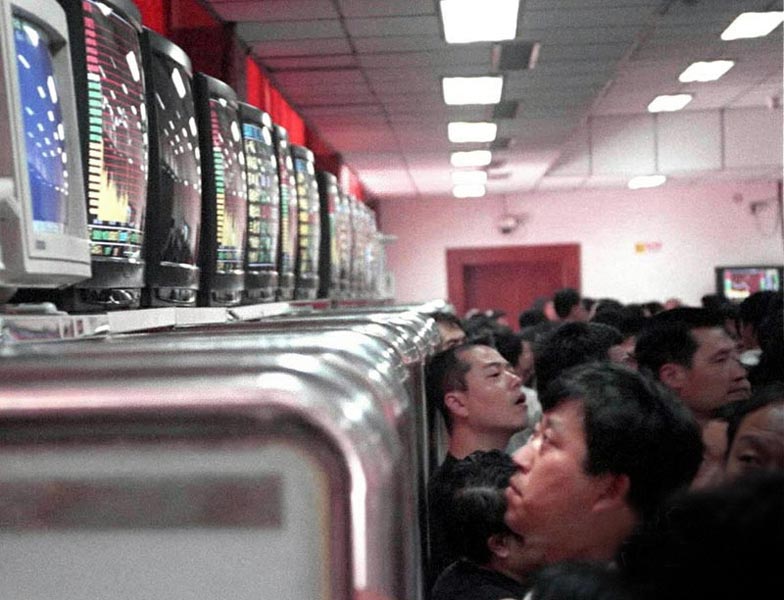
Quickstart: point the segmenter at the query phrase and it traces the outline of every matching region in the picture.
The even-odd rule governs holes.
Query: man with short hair
[[[668,495],[688,485],[699,467],[702,449],[699,426],[687,409],[666,389],[649,378],[625,367],[607,362],[579,366],[561,375],[542,395],[543,417],[531,439],[512,456],[518,468],[506,492],[508,506],[505,519],[510,528],[523,537],[527,569],[532,570],[555,562],[578,559],[612,561],[624,542],[643,521],[649,518]]]
[[[438,351],[442,351],[465,342],[466,338],[466,333],[459,318],[454,314],[442,311],[437,311],[427,315],[434,319],[440,336],[440,343]]]
[[[452,471],[457,461],[478,450],[504,450],[512,435],[525,427],[527,420],[525,396],[521,389],[521,379],[512,370],[508,362],[492,346],[476,343],[466,343],[436,354],[427,365],[426,377],[427,401],[440,411],[449,434],[449,444],[445,460],[433,473],[428,484],[428,498],[430,546],[429,581],[431,585],[435,578],[455,557],[455,550],[446,543],[444,516],[451,487]]]
[[[453,470],[453,489],[445,521],[449,543],[460,558],[444,570],[435,583],[431,600],[498,600],[504,598],[521,598],[525,591],[520,563],[522,539],[504,524],[506,505],[504,491],[515,468],[511,458],[498,449],[486,452],[478,451],[457,462]]]
[[[584,322],[589,320],[589,313],[585,308],[582,302],[582,299],[578,291],[572,288],[564,288],[559,290],[554,294],[553,303],[555,311],[560,321],[565,322]]]
[[[723,458],[726,452],[726,422],[714,419],[715,412],[732,402],[749,398],[750,386],[746,371],[740,363],[736,344],[723,327],[723,317],[719,314],[702,308],[682,307],[662,312],[651,318],[638,339],[635,349],[635,357],[641,370],[645,370],[672,390],[692,412],[702,428],[705,448],[702,466],[692,485],[695,489],[716,485],[723,478]]]

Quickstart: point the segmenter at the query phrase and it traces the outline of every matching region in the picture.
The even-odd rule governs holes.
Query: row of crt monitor
[[[256,107],[239,101],[234,90],[222,81],[193,71],[187,54],[172,42],[141,26],[140,12],[130,0],[2,0],[0,99],[0,302],[55,301],[62,309],[80,312],[144,306],[222,306],[292,299],[374,297],[380,250],[374,212],[340,190],[334,175],[315,171],[312,151],[289,143],[287,132]]]

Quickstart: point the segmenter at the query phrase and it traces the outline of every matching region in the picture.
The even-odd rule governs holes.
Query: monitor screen
[[[739,266],[735,267],[716,267],[718,293],[729,300],[738,302],[757,292],[764,291],[778,291],[782,289],[782,266]]]
[[[296,215],[297,207],[296,182],[293,170],[293,163],[287,133],[282,127],[275,126],[275,140],[278,165],[280,196],[280,247],[278,267],[284,284],[286,273],[293,273],[294,269],[297,243],[297,219]]]
[[[319,296],[337,298],[340,286],[340,261],[338,233],[340,194],[337,179],[333,174],[326,172],[318,172],[317,177],[319,186],[321,229],[321,239],[319,261],[319,275],[320,281]]]
[[[212,146],[215,175],[216,205],[216,241],[217,247],[215,273],[243,272],[247,221],[246,176],[244,165],[245,160],[236,103],[222,98],[211,97],[209,101]]]
[[[154,84],[154,108],[157,112],[157,130],[159,185],[155,201],[162,209],[155,217],[166,220],[168,224],[165,228],[158,262],[196,266],[198,259],[199,236],[201,221],[201,198],[202,191],[199,140],[194,107],[191,76],[182,65],[163,54],[155,52],[152,57],[152,80]]]
[[[140,260],[146,207],[148,126],[145,102],[145,90],[138,30],[134,26],[106,4],[84,0],[83,5],[87,69],[87,98],[89,114],[88,174],[87,178],[88,218],[93,256],[117,259]]]
[[[69,173],[67,167],[67,147],[57,81],[54,71],[49,37],[44,29],[30,21],[14,16],[13,21],[14,36],[26,147],[26,158],[33,212],[33,228],[36,233],[65,233],[67,218],[67,204],[69,196]]]
[[[312,153],[304,147],[294,146],[292,152],[298,202],[298,243],[296,264],[297,268],[297,287],[312,287],[314,292],[316,287],[313,283],[318,274],[318,268],[320,237],[320,204],[318,186],[315,176],[314,162]],[[310,282],[309,286],[306,280]]]
[[[247,264],[249,269],[275,270],[277,263],[280,220],[279,211],[280,197],[277,160],[274,151],[270,129],[251,122],[244,122],[242,128],[246,161],[248,196],[248,249]]]

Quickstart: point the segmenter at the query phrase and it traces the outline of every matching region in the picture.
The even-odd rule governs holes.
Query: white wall
[[[417,302],[447,297],[446,250],[451,248],[578,243],[581,247],[582,294],[593,297],[615,297],[625,302],[639,302],[677,297],[690,304],[698,304],[702,295],[715,292],[714,266],[722,264],[783,263],[784,258],[774,182],[728,183],[682,186],[671,183],[652,190],[609,189],[527,194],[508,201],[509,212],[525,214],[525,224],[509,236],[497,232],[496,221],[505,210],[501,199],[384,200],[379,207],[380,230],[399,238],[387,247],[388,263],[396,282],[396,299],[400,302]],[[635,252],[636,243],[661,243],[659,251]],[[752,202],[768,201],[753,213]]]

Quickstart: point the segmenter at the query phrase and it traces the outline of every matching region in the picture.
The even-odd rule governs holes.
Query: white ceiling
[[[548,175],[590,119],[643,112],[655,95],[685,91],[695,94],[687,112],[767,106],[772,97],[782,97],[782,27],[766,38],[723,42],[718,35],[740,12],[782,9],[782,0],[522,0],[516,40],[541,43],[538,63],[533,70],[505,72],[504,100],[521,102],[515,118],[498,120],[500,137],[510,138],[509,148],[495,151],[487,194],[504,195],[530,190],[620,183],[620,178],[553,177]],[[436,0],[207,0],[223,20],[237,23],[237,32],[293,107],[349,164],[372,195],[379,198],[407,196],[447,196],[451,194],[449,151],[486,146],[449,144],[446,132],[448,121],[489,119],[493,107],[445,107],[440,90],[443,75],[480,75],[492,73],[493,44],[448,45],[444,40]],[[677,75],[694,60],[733,59],[737,65],[717,83],[679,84]],[[750,170],[749,176],[780,177],[780,169]]]

